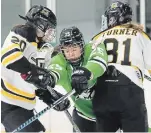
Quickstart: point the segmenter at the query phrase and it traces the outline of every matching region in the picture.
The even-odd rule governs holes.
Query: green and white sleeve
[[[105,45],[104,44],[100,44],[96,47],[98,48],[93,49],[91,53],[88,61],[85,67],[92,72],[93,76],[93,79],[95,79],[100,76],[103,75],[104,71],[105,72],[107,68],[107,62],[108,58],[107,57],[107,53],[105,47]]]

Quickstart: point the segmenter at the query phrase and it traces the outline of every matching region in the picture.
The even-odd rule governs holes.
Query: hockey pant
[[[82,133],[83,132],[96,132],[96,122],[94,121],[89,120],[80,116],[79,115],[76,109],[74,109],[72,115],[74,121]],[[74,129],[73,132],[75,132]]]
[[[116,132],[119,128],[123,129],[124,132],[147,132],[148,128],[147,112],[145,103],[144,94],[144,90],[135,84],[128,78],[123,74],[116,70],[117,72],[116,76],[110,75],[106,73],[101,77],[98,80],[95,90],[95,94],[93,100],[93,107],[95,115],[96,115],[97,131],[102,132]]]
[[[1,121],[5,128],[6,132],[11,132],[21,125],[22,124],[33,116],[34,116],[34,114],[32,110],[27,110],[23,108],[17,106],[11,105],[1,101]],[[45,129],[44,126],[41,124],[39,120],[35,120],[35,121],[20,131],[21,132],[38,132],[43,131],[44,133]]]

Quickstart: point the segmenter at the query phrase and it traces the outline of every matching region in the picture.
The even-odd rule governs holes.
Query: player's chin
[[[71,62],[74,63],[80,60],[78,59],[80,58],[75,58],[73,59],[67,59]]]

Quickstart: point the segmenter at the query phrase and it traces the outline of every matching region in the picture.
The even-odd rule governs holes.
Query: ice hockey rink
[[[101,21],[101,16],[105,9],[112,1],[117,1],[115,0],[59,0],[23,0],[25,1],[17,0],[2,0],[2,11],[1,9],[2,15],[2,25],[1,32],[2,30],[1,44],[3,44],[3,42],[9,32],[10,28],[14,25],[19,24],[17,23],[22,23],[24,22],[19,19],[18,14],[19,14],[23,15],[29,9],[31,5],[43,5],[48,7],[53,10],[56,14],[58,18],[57,37],[58,37],[60,32],[64,27],[68,26],[75,25],[80,28],[84,35],[86,42],[88,42],[93,36],[95,34],[99,32],[101,27],[100,25]],[[41,116],[39,119],[45,127],[47,131],[53,133],[72,132],[72,126],[70,122],[66,116],[64,112],[58,112],[52,109],[51,109]],[[151,8],[151,0],[145,0],[150,4],[145,4],[149,6],[145,7],[143,2],[144,0],[120,0],[122,1],[126,1],[130,3],[132,7],[135,12],[133,17],[134,21],[138,21],[139,20],[141,24],[145,27],[147,27],[151,28],[151,17],[149,16],[151,13],[150,6]],[[145,79],[144,82],[144,87],[146,104],[148,113],[148,117],[149,127],[151,127],[151,81],[149,81]],[[47,107],[47,105],[41,101],[37,99],[37,103],[35,108],[36,112],[40,112],[42,110]],[[73,106],[68,110],[72,115]],[[144,14],[145,8],[146,8],[147,9],[146,14],[146,18],[144,18]],[[5,130],[2,124],[0,132]],[[140,5],[143,5],[138,8],[138,1],[141,1]],[[78,8],[78,12],[76,12],[77,7]],[[72,13],[69,11],[73,11]]]

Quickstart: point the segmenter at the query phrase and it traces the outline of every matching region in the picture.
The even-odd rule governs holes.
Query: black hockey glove
[[[52,104],[57,100],[63,96],[63,95],[58,92],[54,90],[54,94],[55,92],[57,96],[56,97],[49,92],[48,90],[43,90],[39,89],[34,92],[36,92],[36,96],[38,96],[40,100],[44,100],[42,101],[48,105],[48,106],[52,106],[50,105]],[[55,107],[53,108],[58,111],[63,111],[69,108],[70,106],[70,101],[67,99],[65,100],[61,103]]]
[[[53,76],[52,76],[50,72],[45,69],[44,69],[32,64],[31,67],[31,71],[25,74],[21,74],[21,77],[26,81],[33,84],[34,85],[38,88],[41,89],[45,89],[48,87],[46,86],[51,86],[53,88],[55,85],[55,80]]]
[[[84,90],[88,89],[88,80],[89,80],[91,76],[91,72],[87,69],[83,67],[77,67],[75,71],[73,72],[72,77],[72,83],[71,81],[72,88],[74,88],[75,89],[77,94],[81,94]]]
[[[112,65],[108,66],[108,67],[106,72],[108,76],[113,77],[117,77],[121,74],[119,70],[117,70],[115,66]]]

